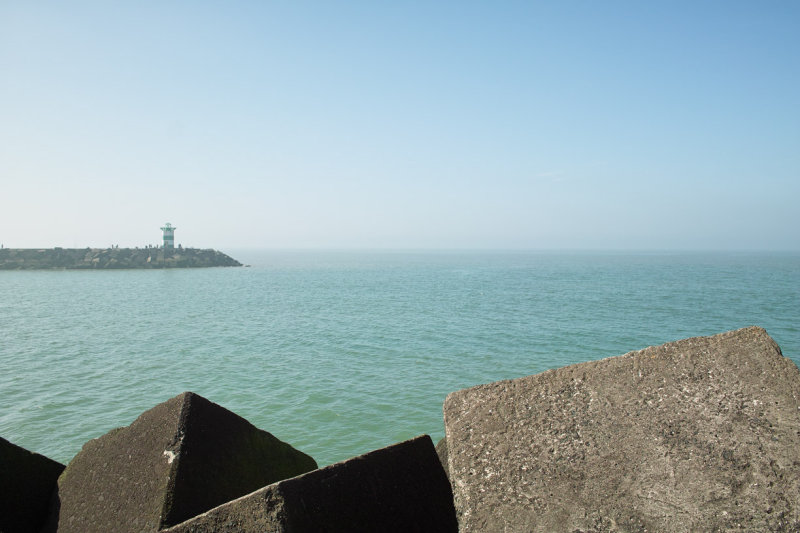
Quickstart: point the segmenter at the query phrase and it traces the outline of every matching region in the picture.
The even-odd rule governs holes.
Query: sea
[[[609,357],[688,337],[709,335],[752,325],[764,327],[791,360],[800,364],[800,254],[638,252],[222,250],[249,266],[237,268],[95,271],[0,271],[0,437],[66,464],[87,441],[135,420],[141,413],[185,391],[193,391],[234,412],[327,465],[422,434],[429,434],[436,443],[443,436],[442,405],[448,393],[480,384],[534,374],[562,366]]]

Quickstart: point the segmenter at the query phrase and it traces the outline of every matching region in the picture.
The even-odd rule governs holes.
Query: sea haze
[[[141,412],[188,389],[230,409],[310,455],[322,466],[426,432],[436,440],[443,436],[441,406],[448,392],[482,383],[523,376],[574,363],[612,356],[673,340],[754,325],[765,327],[789,358],[800,362],[800,255],[725,253],[711,254],[645,253],[224,251],[252,267],[145,271],[0,271],[0,437],[65,463],[88,441],[118,426],[129,425]]]

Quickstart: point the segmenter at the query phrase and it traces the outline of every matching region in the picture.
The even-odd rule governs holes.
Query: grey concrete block
[[[442,438],[436,445],[435,448],[438,456],[447,476],[449,479],[448,464],[448,459],[447,454],[448,450],[447,445],[446,438]]]
[[[282,532],[412,532],[416,531],[455,532],[457,528],[451,490],[430,437],[425,435],[265,487],[249,495],[219,507],[167,530],[163,533],[251,533],[267,531]]]
[[[187,392],[169,400],[144,413],[129,426],[114,430],[99,438],[88,441],[59,478],[57,497],[46,531],[71,532],[132,532],[155,531],[170,526],[271,483],[315,469],[317,465],[312,458],[254,426],[239,416],[191,392]]]
[[[44,522],[52,495],[56,488],[57,479],[64,469],[64,465],[39,454],[31,452],[0,437],[0,533],[38,533]]]
[[[753,327],[708,337],[687,339],[603,360],[579,364],[515,380],[494,383],[450,393],[444,407],[449,469],[461,531],[635,531],[800,530],[800,372],[762,328]]]

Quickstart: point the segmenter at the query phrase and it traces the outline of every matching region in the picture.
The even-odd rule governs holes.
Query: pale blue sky
[[[800,2],[188,2],[0,2],[0,242],[7,247],[140,245],[159,242],[159,226],[168,221],[177,226],[176,242],[199,247],[358,248],[682,249],[800,250]]]

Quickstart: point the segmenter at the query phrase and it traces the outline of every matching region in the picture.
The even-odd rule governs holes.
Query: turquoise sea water
[[[0,271],[0,437],[67,463],[86,441],[131,422],[143,411],[186,390],[197,392],[306,452],[325,465],[427,432],[437,441],[443,434],[441,407],[447,393],[481,383],[527,375],[578,362],[612,356],[673,340],[756,325],[764,326],[789,358],[800,363],[800,254],[555,253],[533,252],[301,252],[227,251],[252,267],[153,271]]]

